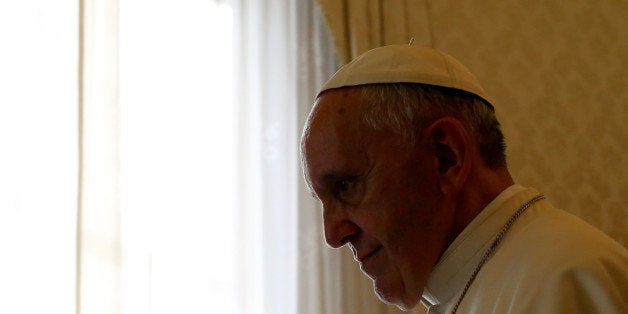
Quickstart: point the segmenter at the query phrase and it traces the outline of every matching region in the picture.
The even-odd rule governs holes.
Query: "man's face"
[[[323,215],[326,241],[332,247],[336,248],[348,243],[363,272],[373,280],[376,292],[382,300],[395,304],[404,309],[412,308],[418,303],[429,273],[446,247],[451,233],[453,220],[453,206],[442,196],[437,179],[438,159],[432,157],[426,145],[402,143],[399,136],[390,132],[372,130],[361,122],[361,99],[354,89],[343,88],[326,92],[320,97],[303,140],[303,152],[304,174],[313,192],[323,205]]]

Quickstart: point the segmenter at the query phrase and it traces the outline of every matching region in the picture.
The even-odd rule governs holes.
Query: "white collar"
[[[519,205],[513,204],[513,210],[498,210],[514,195],[527,189],[522,186],[515,184],[504,190],[484,208],[456,238],[445,251],[431,273],[421,299],[427,306],[446,303],[459,294],[499,230],[512,213]]]

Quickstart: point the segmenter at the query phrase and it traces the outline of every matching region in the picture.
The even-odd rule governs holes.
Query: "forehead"
[[[362,101],[358,90],[351,88],[341,88],[324,92],[317,100],[308,122],[310,130],[313,129],[318,132],[325,131],[339,131],[343,132],[354,131],[361,127],[362,114]]]
[[[354,89],[343,89],[326,91],[320,96],[309,118],[303,138],[303,159],[307,178],[310,182],[318,174],[350,168],[357,165],[366,158],[368,143],[368,130],[362,122],[362,112],[359,95]]]

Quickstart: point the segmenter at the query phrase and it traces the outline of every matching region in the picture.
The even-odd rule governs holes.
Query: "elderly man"
[[[476,78],[460,63],[450,56],[429,48],[406,45],[380,47],[369,51],[343,67],[324,85],[307,120],[302,139],[302,159],[305,178],[313,194],[322,204],[326,242],[334,249],[348,244],[363,272],[373,280],[375,290],[380,299],[406,309],[414,308],[420,300],[434,313],[628,313],[628,253],[624,247],[574,216],[554,207],[536,190],[515,184],[507,168],[504,139],[492,105]]]

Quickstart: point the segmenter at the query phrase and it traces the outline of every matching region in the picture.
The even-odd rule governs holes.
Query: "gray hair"
[[[413,144],[416,139],[417,130],[422,130],[437,119],[447,116],[456,117],[478,139],[480,155],[488,167],[495,168],[506,165],[505,142],[492,105],[475,95],[461,90],[422,84],[410,83],[387,83],[385,84],[369,84],[355,87],[365,100],[365,114],[363,118],[366,125],[377,130],[388,130],[400,135],[403,140]]]

